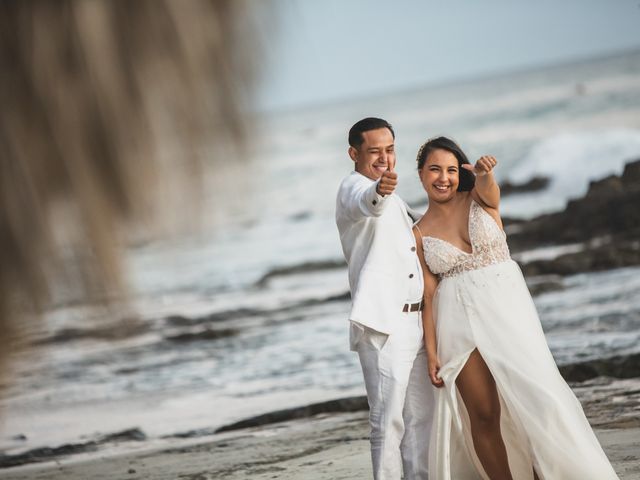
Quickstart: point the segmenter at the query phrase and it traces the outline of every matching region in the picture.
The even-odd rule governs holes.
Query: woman
[[[549,350],[532,300],[519,267],[510,257],[499,213],[500,192],[492,173],[497,161],[491,156],[482,157],[473,167],[459,147],[450,139],[440,137],[424,143],[417,156],[420,178],[429,198],[429,209],[413,229],[425,277],[425,307],[423,314],[430,380],[438,388],[430,453],[430,478],[435,480],[502,479],[517,480],[605,480],[618,478],[601,448],[576,398],[561,376]]]

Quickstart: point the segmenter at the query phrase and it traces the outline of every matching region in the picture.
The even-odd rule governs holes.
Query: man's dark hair
[[[350,146],[358,149],[362,144],[364,140],[362,134],[367,131],[383,128],[388,128],[395,140],[395,133],[390,123],[383,119],[372,117],[368,117],[356,122],[349,131],[348,141]]]
[[[457,191],[468,191],[472,190],[475,184],[475,177],[473,173],[463,168],[461,165],[470,163],[466,155],[458,145],[452,140],[446,137],[442,136],[427,141],[420,149],[417,156],[417,161],[418,171],[423,168],[429,155],[435,150],[442,149],[450,152],[457,158],[459,170],[459,183]]]

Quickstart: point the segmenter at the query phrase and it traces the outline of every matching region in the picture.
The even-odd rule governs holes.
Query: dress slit
[[[509,401],[505,397],[499,378],[491,368],[491,360],[487,361],[480,348],[476,346],[457,359],[454,372],[449,381],[451,386],[447,394],[452,414],[452,419],[468,451],[468,460],[472,462],[481,480],[489,480],[476,452],[472,436],[471,424],[466,405],[456,383],[457,378],[468,362],[471,354],[475,351],[481,356],[489,371],[494,382],[500,405],[500,427],[510,464],[515,463],[519,464],[517,471],[527,470],[526,464],[530,464],[531,478],[533,480],[534,456],[530,441],[517,417],[509,406]]]

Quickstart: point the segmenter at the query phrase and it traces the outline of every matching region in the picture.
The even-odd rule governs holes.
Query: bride
[[[523,480],[605,480],[618,478],[597,440],[576,397],[561,376],[547,345],[536,310],[518,265],[511,260],[499,212],[500,193],[492,172],[497,163],[494,157],[484,155],[473,167],[456,143],[443,136],[427,141],[417,155],[419,176],[429,199],[429,209],[413,229],[425,277],[425,302],[432,307],[423,310],[430,380],[438,388],[430,452],[430,478],[434,480],[508,479]]]

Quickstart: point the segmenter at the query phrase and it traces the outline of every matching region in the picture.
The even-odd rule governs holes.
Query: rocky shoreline
[[[612,175],[590,183],[587,193],[582,198],[570,200],[564,210],[539,216],[527,221],[518,223],[515,229],[509,235],[510,246],[516,251],[547,245],[554,245],[578,242],[598,238],[609,238],[613,241],[635,240],[640,238],[640,213],[637,207],[640,203],[640,159],[626,164],[621,176]]]
[[[512,252],[517,253],[528,249],[580,243],[584,247],[579,251],[562,254],[550,260],[536,260],[522,264],[523,273],[528,276],[553,274],[566,275],[640,265],[640,171],[640,159],[626,164],[621,176],[612,175],[603,179],[591,182],[586,195],[580,199],[570,200],[563,211],[542,215],[527,221],[508,224],[507,230],[509,246]]]

